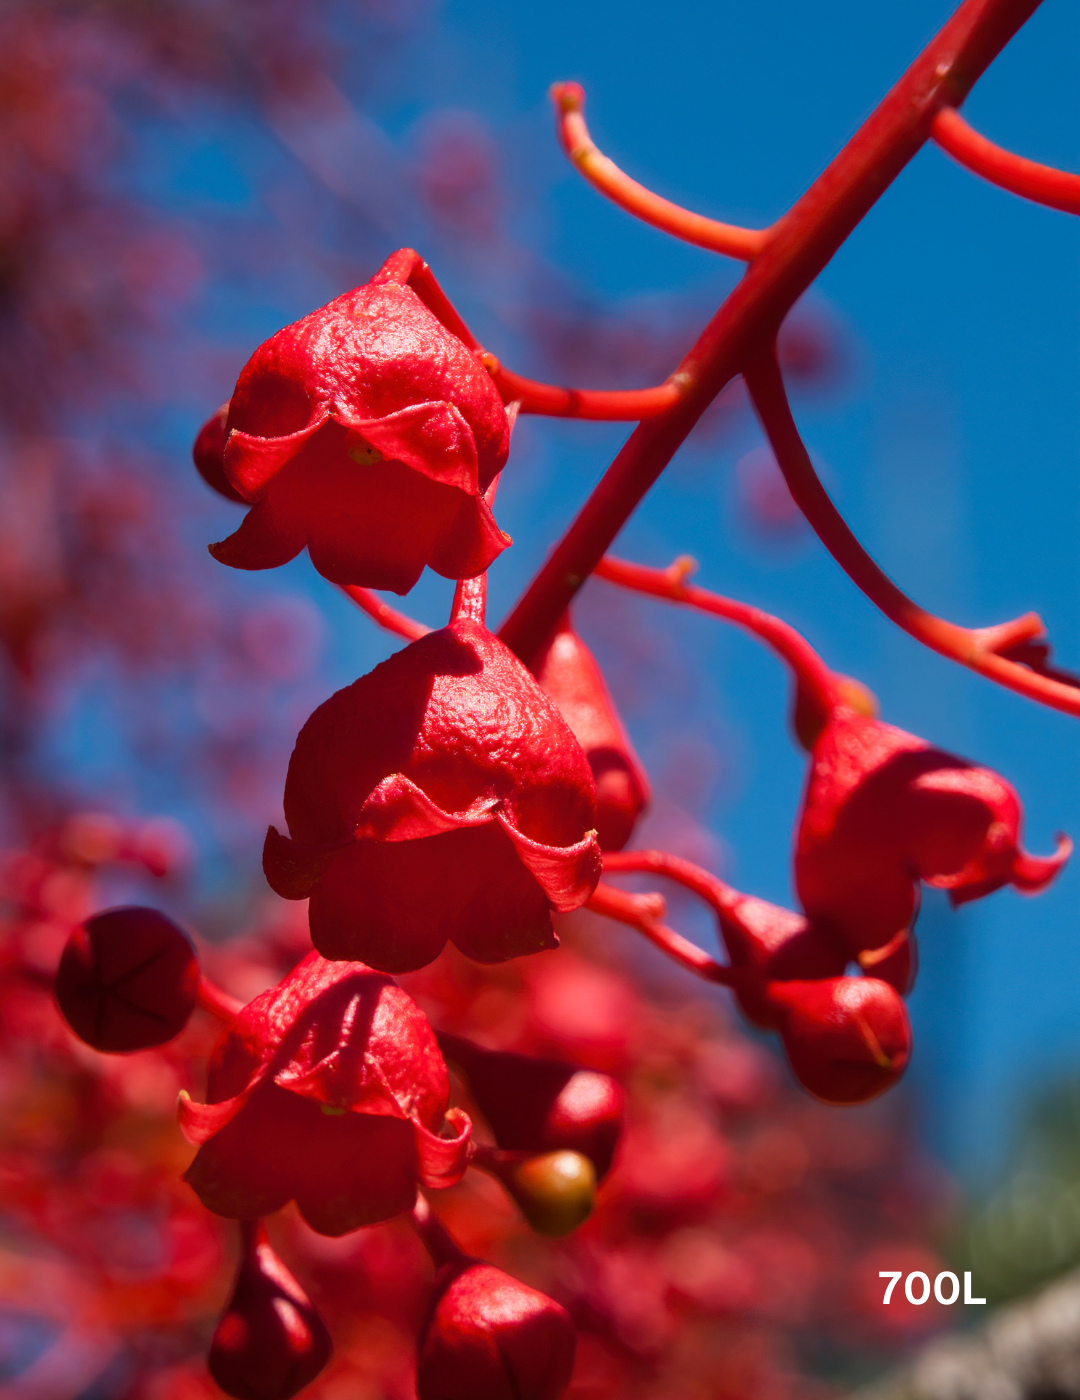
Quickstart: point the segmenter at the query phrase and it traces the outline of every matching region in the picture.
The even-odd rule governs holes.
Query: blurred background
[[[204,547],[234,530],[240,510],[210,493],[190,466],[190,443],[261,339],[370,276],[393,248],[418,247],[481,340],[516,371],[593,388],[659,383],[737,278],[736,265],[674,242],[611,208],[573,173],[557,146],[546,90],[555,79],[583,82],[593,137],[631,176],[713,217],[764,227],[800,194],[951,11],[948,2],[718,5],[692,0],[670,12],[638,1],[503,6],[472,0],[101,0],[7,0],[0,12],[0,841],[9,852],[7,897],[25,944],[27,849],[56,870],[93,869],[96,907],[136,898],[168,909],[218,945],[276,919],[258,864],[297,728],[318,702],[398,647],[300,560],[274,573],[241,575],[214,564]],[[877,560],[927,608],[972,626],[1039,611],[1063,666],[1080,669],[1077,270],[1076,223],[992,189],[929,148],[902,175],[788,319],[781,352],[797,418],[829,489]],[[957,914],[930,891],[919,921],[923,971],[911,1002],[917,1056],[888,1113],[889,1153],[917,1153],[929,1196],[923,1241],[971,1267],[989,1297],[1014,1297],[1080,1260],[1080,876],[1073,866],[1038,900],[1004,891]],[[1080,750],[1073,721],[990,686],[902,637],[859,595],[799,520],[736,384],[720,398],[617,543],[618,554],[657,566],[691,553],[703,585],[769,609],[798,626],[831,664],[873,688],[887,720],[1000,771],[1022,794],[1028,848],[1044,853],[1060,829],[1080,834]],[[806,766],[787,729],[788,682],[774,658],[733,630],[590,583],[577,612],[657,791],[638,840],[691,857],[752,894],[790,905],[790,833]],[[521,419],[499,500],[499,522],[516,540],[491,573],[493,617],[501,618],[629,432],[627,427]],[[1047,164],[1080,169],[1074,93],[1080,12],[1048,0],[979,84],[964,111],[988,137]],[[445,619],[451,585],[428,574],[404,606],[433,626]],[[64,917],[36,917],[27,958],[47,968]],[[680,928],[707,943],[713,934],[692,906],[672,903]],[[9,1376],[26,1364],[26,1320],[11,1331]],[[65,1391],[80,1395],[96,1373],[89,1362]],[[86,829],[107,854],[87,856]]]

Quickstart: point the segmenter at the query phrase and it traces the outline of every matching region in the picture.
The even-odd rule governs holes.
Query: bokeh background
[[[894,6],[766,0],[749,7],[689,0],[675,10],[636,1],[497,5],[481,0],[227,0],[84,3],[10,2],[0,13],[0,626],[4,648],[2,837],[9,847],[78,807],[144,819],[187,871],[155,900],[222,939],[265,897],[258,860],[297,727],[319,700],[397,648],[300,560],[270,575],[235,575],[212,562],[204,546],[235,529],[238,511],[206,489],[190,467],[190,442],[261,338],[368,277],[396,246],[417,246],[485,344],[521,373],[599,388],[660,382],[738,275],[735,265],[670,240],[607,205],[568,168],[555,139],[546,90],[555,79],[582,81],[595,140],[631,174],[673,199],[720,218],[764,226],[800,194],[951,10],[937,0]],[[1077,234],[1075,222],[992,189],[929,148],[902,175],[791,316],[783,351],[796,414],[823,476],[856,532],[904,587],[930,609],[975,626],[1039,610],[1062,665],[1080,668]],[[903,1091],[905,1121],[964,1188],[970,1214],[958,1246],[1007,1295],[1080,1258],[1080,1150],[1072,1085],[1080,1075],[1080,876],[1073,867],[1036,901],[1005,891],[955,914],[931,892],[921,914],[922,975],[911,1005],[918,1051]],[[765,607],[799,626],[832,664],[871,686],[888,720],[1001,771],[1022,793],[1030,848],[1048,851],[1058,829],[1080,834],[1080,750],[1073,721],[994,688],[900,636],[853,588],[794,514],[737,385],[718,402],[618,541],[618,553],[654,565],[691,553],[704,585]],[[787,730],[788,681],[771,655],[719,624],[589,584],[578,612],[657,790],[641,839],[692,856],[748,892],[789,904],[790,829],[806,767]],[[502,615],[618,448],[627,427],[521,419],[498,513],[516,543],[492,571],[492,613]],[[977,87],[964,111],[987,136],[1048,164],[1080,169],[1074,86],[1080,12],[1048,0]],[[444,618],[451,586],[428,575],[405,606],[432,625]],[[710,939],[692,908],[674,905],[687,933]],[[108,903],[129,897],[131,875],[107,880]]]

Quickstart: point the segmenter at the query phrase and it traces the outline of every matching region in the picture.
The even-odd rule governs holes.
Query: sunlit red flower
[[[1039,892],[1053,879],[1069,855],[1072,843],[1061,837],[1053,857],[1031,857],[1020,848],[1021,805],[1014,789],[995,773],[944,752],[903,731],[840,706],[816,741],[797,839],[794,871],[800,901],[810,918],[834,929],[851,955],[883,948],[909,928],[917,908],[918,880],[948,891],[954,905],[976,899],[1010,883],[1023,892]]]
[[[215,1331],[208,1356],[208,1369],[219,1387],[237,1400],[288,1400],[321,1373],[332,1355],[331,1341],[324,1323],[300,1286],[270,1246],[262,1222],[245,1224],[242,1257],[233,1292]]]
[[[270,829],[263,857],[270,886],[287,899],[310,896],[311,939],[325,957],[362,959],[372,966],[394,972],[418,968],[435,959],[448,939],[477,962],[495,962],[557,946],[550,913],[578,907],[590,896],[600,875],[600,856],[594,829],[594,785],[585,756],[556,708],[513,654],[478,622],[463,617],[403,649],[318,708],[301,731],[290,763],[283,802],[292,840]]]
[[[236,532],[210,549],[219,562],[248,570],[283,565],[307,546],[315,568],[331,581],[408,592],[426,565],[448,578],[474,577],[483,571],[510,541],[497,527],[483,495],[507,459],[510,422],[490,376],[464,344],[438,321],[410,288],[376,278],[278,332],[260,347],[241,374],[229,404],[223,459],[224,478],[252,508]],[[213,419],[199,438],[209,452]]]
[[[435,1301],[420,1338],[418,1360],[418,1400],[557,1400],[569,1382],[576,1344],[575,1330],[567,1313],[558,1303],[488,1264],[445,1265],[437,1279]]]
[[[319,1233],[336,1236],[412,1208],[418,1181],[433,1187],[452,1185],[466,1168],[470,1126],[467,1115],[448,1107],[448,1074],[427,1018],[392,980],[358,963],[328,963],[314,951],[278,985],[250,1002],[217,1047],[209,1065],[207,1105],[181,1095],[180,1122],[186,1137],[201,1146],[185,1177],[209,1210],[246,1221],[274,1212],[293,1199],[307,1222]]]
[[[597,837],[602,850],[620,850],[627,844],[637,820],[652,798],[649,782],[613,703],[598,664],[565,615],[534,671],[542,688],[556,704],[586,754],[597,785]]]

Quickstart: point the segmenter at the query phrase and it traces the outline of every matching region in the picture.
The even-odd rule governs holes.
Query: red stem
[[[683,398],[669,410],[637,427],[502,628],[501,636],[526,663],[535,656],[579,588],[712,400],[758,351],[772,342],[786,313],[930,135],[933,119],[940,107],[958,103],[1012,35],[1038,7],[1040,0],[966,0],[818,179],[770,231],[767,242],[678,368],[688,383]]]
[[[823,543],[856,585],[887,617],[927,647],[1012,690],[1062,712],[1080,716],[1080,688],[1038,673],[998,653],[1043,635],[1046,629],[1037,614],[1031,613],[1005,623],[978,629],[961,627],[921,609],[889,579],[859,543],[831,501],[818,478],[792,417],[774,350],[772,346],[747,367],[745,376],[750,395],[792,495]]]
[[[718,595],[685,582],[686,578],[696,565],[693,560],[683,556],[665,571],[621,560],[609,555],[601,560],[594,572],[597,577],[644,594],[692,607],[734,623],[766,642],[788,665],[797,679],[818,702],[825,713],[830,713],[841,700],[835,675],[809,643],[789,624],[750,605]]]
[[[243,1008],[244,1003],[221,989],[201,972],[199,976],[198,997],[199,1005],[209,1012],[223,1021],[231,1023]]]
[[[1071,214],[1080,214],[1080,175],[1047,166],[1009,152],[978,133],[952,108],[944,108],[937,113],[932,126],[932,137],[940,147],[965,168],[999,187],[1040,204]]]
[[[671,959],[687,970],[704,979],[721,985],[732,986],[740,977],[740,970],[720,964],[704,951],[662,922],[664,903],[661,896],[633,894],[601,882],[585,906],[595,912],[623,923],[638,930]]]
[[[426,1198],[419,1192],[411,1217],[412,1222],[436,1267],[448,1264],[466,1264],[470,1258],[458,1245],[449,1232],[432,1210]]]
[[[373,592],[366,588],[347,584],[338,586],[345,595],[386,630],[412,641],[428,634],[432,629],[388,605]]]
[[[769,232],[730,225],[689,211],[657,195],[629,177],[597,148],[590,135],[583,116],[584,90],[576,82],[553,84],[550,94],[556,110],[559,137],[569,159],[592,186],[622,209],[647,223],[688,243],[746,261],[755,257],[765,245]]]

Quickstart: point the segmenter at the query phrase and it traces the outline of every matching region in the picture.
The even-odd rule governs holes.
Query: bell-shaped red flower
[[[417,1387],[419,1400],[557,1400],[570,1381],[577,1338],[570,1317],[558,1303],[492,1266],[479,1262],[444,1265],[437,1277],[435,1299],[419,1341]]]
[[[1071,852],[1071,842],[1061,837],[1055,855],[1037,859],[1020,849],[1021,804],[1013,788],[996,774],[933,747],[916,737],[841,705],[817,739],[796,842],[795,875],[800,902],[812,920],[833,930],[852,956],[886,947],[910,928],[917,906],[918,881],[947,890],[954,905],[978,898],[1010,883],[1023,892],[1039,892],[1053,879]]]
[[[410,288],[388,280],[385,269],[376,278],[278,332],[260,347],[242,371],[229,405],[223,475],[252,508],[236,532],[210,549],[219,562],[249,570],[285,564],[307,546],[315,568],[332,582],[408,592],[427,565],[447,578],[478,576],[510,542],[496,525],[483,495],[507,459],[509,420],[491,377],[463,342],[441,324]]]
[[[79,1038],[97,1050],[112,1053],[128,1053],[168,1043],[184,1028],[198,999],[200,973],[194,950],[186,934],[168,918],[152,908],[129,906],[107,910],[90,918],[70,935],[62,953],[54,984],[55,998],[67,1023]]]
[[[209,1372],[222,1391],[238,1400],[288,1400],[323,1371],[332,1354],[332,1344],[325,1325],[303,1290],[270,1246],[262,1222],[244,1222],[242,1256],[233,1292],[215,1331],[208,1356]]]
[[[910,1059],[912,1040],[905,1004],[893,987],[874,977],[835,977],[809,981],[771,982],[765,987],[792,1069],[802,1085],[816,1097],[833,1104],[861,1103],[879,1095],[899,1079]]]
[[[489,1050],[456,1036],[438,1032],[437,1039],[446,1059],[463,1073],[474,1100],[487,1119],[500,1149],[537,1153],[570,1150],[590,1159],[598,1181],[609,1171],[622,1130],[626,1096],[619,1083],[606,1074],[515,1053]]]
[[[614,851],[624,848],[640,815],[652,799],[650,785],[614,705],[601,672],[592,654],[573,629],[568,612],[533,670],[543,690],[554,701],[586,754],[596,783],[597,799],[596,827],[601,850]]]
[[[264,852],[264,869],[272,889],[287,899],[310,896],[311,939],[326,958],[358,958],[392,973],[420,968],[436,958],[448,939],[475,961],[491,963],[557,946],[550,912],[577,908],[590,896],[600,876],[600,854],[595,835],[595,788],[585,756],[559,712],[508,648],[471,617],[460,615],[449,626],[419,639],[319,707],[301,730],[290,762],[283,801],[292,840],[270,828]]]
[[[391,979],[359,963],[329,963],[313,951],[280,983],[244,1007],[214,1052],[208,1071],[208,1104],[198,1104],[182,1093],[179,1124],[188,1140],[201,1146],[185,1177],[207,1207],[223,1216],[255,1220],[295,1200],[302,1216],[319,1233],[335,1236],[391,1217],[414,1206],[418,1181],[434,1188],[454,1184],[466,1169],[471,1124],[461,1110],[447,1109],[449,1087],[446,1067],[426,1017]]]

